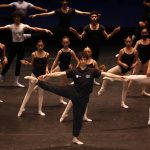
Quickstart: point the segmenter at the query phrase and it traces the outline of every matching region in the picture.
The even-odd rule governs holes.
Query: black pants
[[[12,43],[12,45],[10,50],[8,54],[8,64],[5,65],[3,69],[1,74],[4,75],[6,74],[9,69],[11,64],[12,64],[12,62],[17,55],[16,65],[15,74],[15,76],[19,76],[20,74],[21,64],[20,59],[21,61],[24,57],[24,42],[20,42],[18,43]]]
[[[89,45],[91,44],[87,45],[91,48],[92,52],[92,58],[96,61],[98,61],[100,52],[100,47],[96,45],[92,44],[94,45]]]
[[[87,104],[89,100],[89,94],[87,95],[80,94],[72,85],[60,86],[59,86],[55,84],[47,83],[44,81],[38,81],[38,86],[50,92],[51,92],[60,96],[62,96],[71,100],[73,104],[73,136],[78,137],[82,126],[83,118],[87,105]]]

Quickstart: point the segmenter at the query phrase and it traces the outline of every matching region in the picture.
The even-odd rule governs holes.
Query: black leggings
[[[48,83],[44,81],[40,81],[40,79],[38,82],[38,86],[48,91],[58,95],[61,96],[62,96],[71,100],[73,104],[73,132],[73,136],[78,137],[82,126],[83,118],[87,105],[87,104],[89,100],[89,94],[87,95],[80,94],[72,85],[60,86],[59,86],[55,84]]]
[[[17,55],[16,65],[15,74],[15,76],[19,76],[20,74],[21,64],[20,59],[21,61],[24,57],[24,42],[20,42],[18,43],[12,43],[12,46],[8,54],[8,64],[5,65],[3,69],[1,74],[4,75],[6,74],[9,69],[11,64],[12,64],[12,62]]]

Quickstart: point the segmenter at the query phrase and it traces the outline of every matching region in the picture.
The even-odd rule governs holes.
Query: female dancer
[[[139,54],[139,58],[141,62],[142,63],[139,63],[136,67],[134,71],[134,74],[140,73],[139,72],[142,66],[143,70],[143,73],[146,74],[146,72],[149,60],[150,60],[150,42],[149,33],[147,28],[143,28],[141,31],[141,35],[142,39],[140,39],[140,40],[136,42],[135,49],[137,49],[137,50]],[[147,96],[149,96],[145,90],[146,90],[146,86],[144,85],[142,85],[142,90],[141,94]]]
[[[24,39],[25,41],[24,34],[24,30],[26,30],[39,31],[48,33],[52,34],[53,33],[49,30],[35,27],[32,27],[28,25],[21,23],[20,20],[21,19],[20,15],[16,14],[15,13],[14,20],[14,24],[3,26],[5,27],[0,27],[0,30],[11,30],[12,34],[12,42],[11,51],[9,51],[8,58],[8,62],[4,67],[0,75],[0,80],[3,80],[3,77],[7,72],[12,62],[15,57],[16,56],[17,56],[16,65],[15,76],[15,80],[13,85],[19,87],[23,87],[25,86],[19,83],[19,78],[20,74],[21,64],[20,60],[22,60],[24,56]]]
[[[94,68],[91,68],[87,67],[87,56],[86,56],[83,54],[82,54],[79,59],[79,63],[80,62],[78,67],[74,69],[70,69],[66,71],[52,73],[45,75],[38,79],[30,76],[24,78],[26,79],[30,79],[34,81],[37,85],[45,90],[67,98],[71,100],[72,100],[73,106],[73,138],[72,142],[79,145],[84,144],[83,142],[78,139],[82,125],[82,122],[83,118],[86,108],[87,104],[89,100],[90,93],[92,92],[93,88],[93,79],[95,78],[99,78],[101,74],[110,77],[116,77],[114,78],[120,80],[123,78],[121,77],[110,73],[102,72]],[[74,82],[74,85],[68,85],[62,86],[50,83],[50,84],[45,81],[42,81],[41,78],[50,77],[59,77],[62,76],[67,76],[67,78],[72,78]]]
[[[114,67],[107,71],[109,72],[120,75],[121,74],[125,75],[129,75],[132,74],[133,68],[138,64],[139,60],[137,50],[132,47],[133,40],[132,39],[129,35],[125,40],[125,44],[126,46],[122,49],[120,50],[117,62],[117,66]],[[128,82],[124,82],[123,85],[122,96],[121,103],[121,107],[125,108],[129,108],[128,107],[125,103],[128,87]],[[103,80],[103,82],[101,87],[98,93],[98,95],[102,95],[102,94],[105,90],[108,83],[109,82],[107,78],[104,77]]]
[[[110,39],[112,36],[120,31],[120,27],[115,28],[110,34],[107,33],[103,25],[99,24],[98,21],[99,17],[99,13],[95,11],[93,11],[92,13],[91,11],[90,18],[90,24],[85,27],[84,26],[84,30],[81,35],[77,32],[78,31],[71,27],[70,26],[70,31],[73,33],[81,40],[85,38],[86,40],[86,46],[89,46],[92,50],[92,58],[96,61],[98,61],[100,49],[99,46],[99,44],[101,40],[100,38],[103,34],[106,39]]]
[[[48,66],[49,52],[48,54],[45,50],[44,52],[44,46],[45,46],[42,40],[39,40],[36,45],[37,49],[36,51],[32,53],[32,61],[31,63],[25,60],[22,60],[22,63],[28,65],[32,65],[33,67],[32,73],[31,76],[36,77],[40,76],[44,74],[49,73]],[[29,80],[29,85],[28,89],[21,106],[19,111],[18,113],[18,117],[20,117],[25,110],[25,107],[34,89],[34,88],[36,85],[34,82],[30,81]],[[43,96],[43,89],[39,88],[38,89],[38,114],[42,116],[45,116],[45,113],[42,112]]]
[[[70,42],[69,37],[65,36],[62,39],[62,43],[63,47],[62,49],[58,51],[57,55],[53,63],[51,68],[51,72],[65,71],[66,70],[70,68],[71,66],[71,57],[73,57],[77,63],[77,65],[79,61],[75,53],[72,49],[69,48]],[[68,104],[64,101],[63,97],[60,97],[60,103],[66,105]],[[65,84],[67,81],[66,82],[66,77],[62,77],[61,84]]]
[[[69,6],[69,1],[67,0],[61,0],[61,8],[51,11],[47,13],[43,13],[39,14],[31,15],[31,18],[33,18],[41,16],[49,16],[54,15],[58,16],[59,20],[59,22],[57,28],[58,34],[58,38],[59,36],[61,40],[62,38],[62,37],[67,35],[68,36],[70,24],[71,24],[71,18],[72,18],[74,14],[87,15],[91,14],[89,13],[91,12],[85,12],[72,8],[69,7],[68,4]]]
[[[91,58],[92,54],[92,52],[90,48],[88,47],[86,47],[83,52],[84,52],[84,53],[87,57],[87,67],[98,69],[99,69],[98,66],[97,62]],[[69,112],[72,106],[72,102],[70,99],[60,119],[60,122],[63,122],[65,118],[69,115]],[[84,115],[83,120],[86,121],[90,122],[93,120],[87,117],[87,109],[86,107],[86,111]]]
[[[3,67],[3,66],[7,64],[8,63],[7,58],[5,54],[5,45],[1,43],[0,44],[0,71]],[[0,102],[3,102],[1,99]],[[1,81],[0,80],[0,82],[1,82]]]

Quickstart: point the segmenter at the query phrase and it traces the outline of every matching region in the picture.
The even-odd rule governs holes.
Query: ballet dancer
[[[16,55],[17,56],[16,65],[15,76],[15,80],[13,85],[17,87],[23,87],[25,86],[19,83],[19,78],[20,74],[21,64],[22,63],[19,61],[23,59],[25,50],[24,49],[24,39],[25,41],[24,32],[25,30],[29,30],[33,31],[44,32],[49,34],[53,34],[50,30],[46,29],[39,28],[35,27],[32,27],[28,25],[21,23],[20,20],[21,19],[20,14],[15,14],[14,17],[14,24],[7,25],[3,27],[0,27],[0,30],[10,30],[12,33],[12,41],[11,50],[9,51],[8,58],[8,62],[4,67],[0,75],[0,80],[3,81],[3,78],[4,76],[7,72],[9,68],[12,63],[12,62]]]
[[[71,20],[74,14],[85,15],[89,15],[90,13],[91,12],[86,12],[79,10],[69,7],[69,0],[61,0],[61,8],[54,10],[50,11],[50,12],[38,14],[32,15],[29,17],[33,18],[43,16],[50,16],[55,15],[59,18],[59,22],[57,26],[57,30],[56,28],[58,36],[60,38],[59,41],[60,42],[63,36],[68,36],[69,34],[69,29],[71,22]]]
[[[72,56],[78,65],[79,61],[75,53],[72,49],[69,48],[70,42],[69,37],[65,36],[62,38],[62,42],[63,48],[59,50],[55,59],[53,63],[51,68],[51,72],[65,71],[66,70],[70,68],[71,68],[71,58]],[[61,84],[65,84],[67,81],[66,77],[62,77],[61,80]],[[64,101],[63,97],[60,97],[60,103],[66,105],[67,105],[67,102]]]
[[[87,67],[98,69],[99,69],[98,66],[97,62],[93,59],[91,58],[92,54],[92,52],[90,48],[88,47],[86,47],[83,51],[87,57]],[[60,119],[60,123],[62,123],[67,116],[68,118],[69,112],[71,110],[72,106],[72,102],[70,99],[63,113],[62,114],[62,115]],[[88,106],[87,106],[83,119],[83,120],[88,122],[92,122],[92,119],[88,118],[87,114]]]
[[[107,33],[104,26],[99,23],[98,24],[99,17],[100,17],[98,12],[94,11],[90,13],[90,24],[84,27],[84,29],[82,33],[83,34],[79,34],[76,29],[75,29],[71,27],[70,26],[70,31],[76,35],[80,40],[86,39],[86,46],[90,47],[92,50],[92,58],[96,61],[98,61],[100,49],[99,44],[101,40],[101,35],[103,35],[106,39],[110,39],[112,36],[120,31],[120,27],[115,28],[110,34]]]
[[[110,73],[102,72],[94,68],[91,68],[87,67],[87,56],[82,53],[80,57],[79,58],[79,66],[76,68],[70,69],[66,71],[58,72],[47,74],[42,76],[38,79],[31,76],[24,77],[26,78],[24,79],[29,79],[35,82],[39,87],[43,88],[43,89],[56,94],[67,98],[71,100],[72,100],[73,106],[73,138],[72,142],[79,145],[84,144],[83,142],[78,139],[82,125],[82,122],[83,118],[86,108],[87,104],[89,100],[90,93],[92,92],[93,88],[93,80],[94,78],[98,78],[101,76],[99,75],[104,75],[108,77],[115,77],[115,79],[121,80],[122,77]],[[46,82],[48,81],[43,81],[42,78],[51,77],[49,78],[55,77],[59,77],[61,76],[67,76],[67,78],[72,78],[74,82],[74,85],[67,85],[63,86],[55,84],[49,83]]]
[[[27,17],[28,13],[28,12],[30,9],[34,9],[40,11],[47,12],[47,9],[45,9],[39,6],[35,6],[34,4],[27,2],[23,0],[18,0],[18,1],[7,4],[0,4],[0,8],[15,8],[15,11],[14,12],[20,13],[22,21]],[[10,16],[6,17],[1,16],[0,19],[3,19],[13,21],[12,18],[8,17]]]
[[[132,43],[133,43],[132,37],[128,36],[125,40],[125,47],[120,50],[119,53],[118,59],[117,61],[117,65],[109,70],[107,71],[113,73],[113,74],[124,75],[128,75],[132,74],[133,68],[135,68],[135,67],[139,62],[138,54],[137,50],[132,47]],[[121,102],[121,107],[125,108],[129,108],[128,107],[125,102],[127,94],[128,86],[128,82],[123,82],[123,86]],[[103,81],[103,82],[101,87],[98,93],[98,95],[102,95],[104,92],[109,81],[107,77],[105,78],[104,76]]]
[[[32,62],[29,62],[25,60],[22,60],[21,62],[26,65],[32,65],[32,67],[33,67],[31,76],[36,77],[40,76],[44,74],[49,73],[48,64],[49,57],[49,53],[44,50],[44,47],[45,45],[42,40],[39,40],[36,45],[37,49],[36,51],[32,53]],[[27,103],[28,102],[31,95],[34,90],[34,89],[36,86],[36,84],[31,80],[30,82],[29,80],[29,85],[28,89],[24,98],[21,106],[17,116],[20,117],[21,117],[22,113],[25,111],[25,107]],[[38,89],[38,114],[42,116],[45,116],[45,112],[44,114],[42,110],[43,98],[43,88],[42,90],[39,86]]]
[[[143,68],[143,74],[146,74],[148,63],[150,59],[150,42],[149,33],[147,28],[143,28],[141,31],[141,36],[142,38],[136,42],[135,46],[135,50],[136,48],[139,54],[139,58],[141,62],[142,63],[140,63],[135,67],[133,75],[134,74],[138,74],[141,68]],[[149,96],[149,94],[147,94],[146,90],[146,86],[144,85],[142,85],[142,90],[141,94],[147,96]]]
[[[3,66],[7,64],[8,63],[7,58],[5,52],[5,45],[1,43],[0,44],[0,71],[3,67]],[[1,99],[0,102],[3,102]]]

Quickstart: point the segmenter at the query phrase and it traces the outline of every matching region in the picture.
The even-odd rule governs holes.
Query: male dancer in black
[[[31,82],[37,82],[37,85],[47,91],[51,92],[69,99],[72,100],[73,106],[73,143],[81,145],[81,144],[85,144],[79,140],[78,137],[79,136],[82,125],[82,122],[83,118],[89,99],[90,93],[92,92],[93,88],[93,79],[95,78],[99,78],[101,74],[106,76],[109,77],[113,77],[119,80],[122,80],[122,77],[110,73],[102,72],[94,68],[91,68],[87,67],[87,55],[83,55],[85,54],[83,52],[79,59],[79,67],[78,67],[74,69],[70,69],[66,71],[52,73],[44,75],[40,77],[39,76],[39,80],[36,78],[29,76],[25,77],[25,79],[29,79],[34,80]],[[72,78],[74,82],[74,85],[68,85],[62,86],[50,83],[50,84],[45,81],[42,80],[42,78],[49,77],[59,77],[62,76],[67,76],[67,78]]]
[[[85,27],[84,28],[84,32],[83,30],[82,34],[79,34],[74,28],[70,27],[70,31],[73,33],[81,40],[85,38],[86,40],[86,45],[84,46],[87,46],[91,48],[92,52],[92,58],[96,61],[98,61],[100,49],[99,44],[101,40],[100,38],[102,34],[106,39],[110,39],[112,36],[120,31],[120,27],[115,28],[110,34],[107,33],[104,26],[99,23],[98,22],[99,17],[99,13],[95,11],[93,11],[92,13],[91,11],[90,18],[90,24]]]

